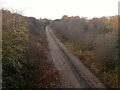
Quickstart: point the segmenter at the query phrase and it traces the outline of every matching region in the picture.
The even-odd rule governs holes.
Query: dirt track
[[[47,26],[46,29],[47,41],[48,39],[49,44],[48,44],[50,52],[49,51],[50,56],[52,59],[56,69],[59,71],[60,79],[62,84],[64,88],[105,88],[104,84],[101,83],[92,72],[89,71],[87,67],[85,67],[83,63],[77,58],[66,49],[65,47],[56,37],[49,26]]]

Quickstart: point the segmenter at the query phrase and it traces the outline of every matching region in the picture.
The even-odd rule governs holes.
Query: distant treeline
[[[54,31],[58,37],[58,38],[64,42],[69,42],[73,44],[73,47],[70,48],[72,48],[75,47],[76,49],[77,50],[72,52],[74,53],[78,51],[79,53],[76,54],[80,59],[81,60],[99,75],[106,84],[110,87],[118,87],[118,48],[119,48],[118,43],[118,16],[107,17],[95,18],[91,19],[81,18],[79,16],[73,17],[69,17],[65,15],[65,16],[62,17],[62,19],[55,20],[51,23],[51,27]]]

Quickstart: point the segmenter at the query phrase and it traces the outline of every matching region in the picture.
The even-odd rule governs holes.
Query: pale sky
[[[16,9],[14,10],[22,11],[23,13],[23,15],[27,16],[31,16],[37,18],[37,19],[42,18],[55,19],[59,19],[64,15],[73,16],[77,16],[91,18],[96,17],[109,16],[118,15],[118,1],[120,0],[0,0],[0,2],[2,2],[1,6],[0,7],[9,8]]]

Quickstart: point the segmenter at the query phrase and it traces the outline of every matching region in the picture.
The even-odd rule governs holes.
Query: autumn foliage
[[[62,17],[62,19],[54,20],[51,25],[51,27],[54,31],[60,40],[68,47],[71,52],[77,56],[87,66],[95,72],[102,80],[108,87],[118,88],[119,84],[118,79],[118,73],[119,75],[118,68],[118,48],[119,50],[118,41],[118,16],[105,17],[89,19],[85,18],[81,18],[78,16],[73,17],[69,17],[65,15],[65,16]]]
[[[56,87],[57,73],[57,71],[51,69],[48,64],[47,57],[47,50],[43,45],[43,44],[46,45],[46,40],[45,33],[46,21],[38,20],[32,17],[27,17],[23,16],[17,12],[11,12],[7,10],[2,10],[2,34],[2,51],[3,55],[2,58],[3,65],[2,72],[3,79],[2,80],[2,88],[27,88],[52,87]],[[52,78],[50,77],[55,76]]]

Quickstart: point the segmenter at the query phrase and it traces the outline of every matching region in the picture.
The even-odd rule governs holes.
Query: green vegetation
[[[118,71],[118,64],[119,66],[118,57],[118,47],[119,49],[118,42],[118,16],[106,17],[98,18],[94,18],[89,20],[85,18],[79,18],[78,16],[74,17],[69,17],[65,15],[62,19],[56,20],[52,22],[51,27],[54,31],[58,37],[66,46],[70,51],[74,54],[84,63],[97,74],[108,87],[117,88],[119,87],[118,76],[119,72]]]
[[[58,74],[56,70],[51,69],[48,63],[47,58],[47,45],[46,41],[45,28],[48,23],[49,25],[49,20],[45,19],[42,19],[38,20],[32,17],[26,17],[19,14],[15,12],[11,12],[7,10],[2,10],[3,15],[2,16],[2,35],[2,55],[3,53],[2,60],[3,64],[2,68],[2,72],[3,80],[2,79],[3,88],[43,88],[52,87],[50,88],[56,87],[56,86],[58,79]],[[118,74],[120,74],[118,71],[118,64],[119,66],[118,57],[118,48],[119,50],[118,41],[118,16],[95,18],[89,20],[85,18],[81,18],[77,16],[73,17],[63,16],[63,18],[54,21],[50,24],[52,28],[58,37],[74,55],[76,55],[79,59],[99,76],[106,85],[113,88],[118,88],[119,86],[118,78]]]
[[[38,20],[32,17],[26,17],[19,14],[15,12],[11,12],[7,10],[2,10],[3,15],[2,16],[2,23],[3,21],[2,28],[3,26],[2,31],[3,35],[2,36],[2,54],[3,52],[2,60],[3,64],[2,73],[3,78],[2,82],[3,86],[2,88],[38,88],[43,87],[41,88],[50,87],[54,87],[56,86],[57,72],[49,67],[47,60],[47,49],[45,49],[46,41],[45,32],[46,23],[48,23],[48,21],[46,20]]]

